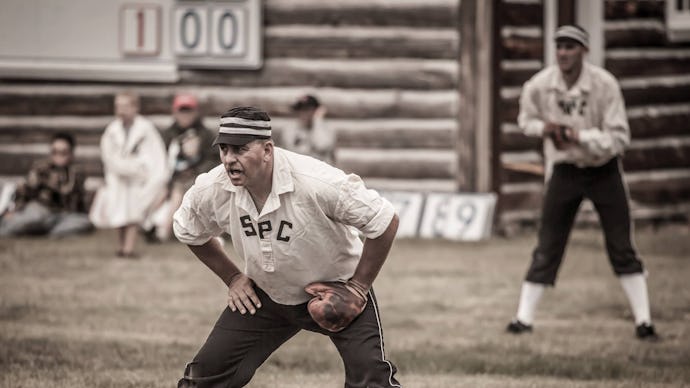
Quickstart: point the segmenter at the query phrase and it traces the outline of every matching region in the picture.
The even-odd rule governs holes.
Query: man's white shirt
[[[377,238],[387,229],[395,213],[393,206],[375,191],[367,189],[360,178],[312,158],[275,147],[272,190],[259,215],[249,193],[245,188],[232,185],[223,164],[199,176],[194,185],[185,195],[182,204],[174,216],[174,233],[180,241],[189,245],[201,245],[224,232],[230,234],[236,253],[245,260],[244,272],[277,303],[292,305],[303,303],[311,298],[303,289],[310,282],[348,279],[353,275],[360,258],[363,246],[358,231],[368,238]]]
[[[569,90],[566,86],[558,66],[554,65],[543,69],[526,82],[523,88],[520,100],[519,126],[526,135],[542,137],[545,122],[550,121],[574,128],[579,131],[579,145],[562,150],[556,149],[551,139],[544,139],[544,153],[549,169],[554,163],[563,162],[571,163],[581,167],[601,166],[617,155],[621,155],[630,142],[630,134],[623,97],[619,85],[613,75],[601,68],[584,62],[580,77]]]

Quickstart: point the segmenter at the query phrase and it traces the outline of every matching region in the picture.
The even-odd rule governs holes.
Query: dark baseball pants
[[[337,333],[331,333],[319,327],[309,315],[306,303],[293,306],[275,303],[257,286],[255,289],[262,306],[254,315],[247,314],[243,315],[226,308],[218,320],[205,343],[191,363],[187,365],[184,378],[179,381],[178,388],[196,387],[201,388],[227,388],[242,387],[249,383],[257,368],[281,345],[303,329],[327,335],[335,345],[345,365],[345,388],[358,388],[401,387],[395,378],[396,367],[385,358],[381,325],[378,309],[373,291],[369,292],[369,299],[365,309],[346,329]]]
[[[643,272],[643,266],[632,244],[630,216],[627,189],[623,180],[619,158],[614,158],[601,167],[579,168],[571,164],[558,164],[554,166],[553,174],[548,182],[542,209],[542,220],[538,235],[538,242],[533,254],[532,261],[526,276],[527,281],[541,284],[554,285],[576,214],[583,199],[587,198],[591,200],[598,214],[603,229],[608,256],[614,272],[618,275],[639,273]]]

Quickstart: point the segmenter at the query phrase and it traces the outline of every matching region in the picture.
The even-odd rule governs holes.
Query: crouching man
[[[194,185],[185,195],[181,206],[174,216],[174,234],[228,286],[228,308],[223,311],[205,343],[187,367],[178,387],[241,387],[247,385],[258,367],[281,345],[303,329],[329,336],[341,355],[345,366],[345,387],[402,387],[395,378],[396,368],[385,356],[378,306],[371,286],[388,254],[398,227],[398,218],[391,204],[372,190],[368,190],[358,176],[347,174],[318,160],[275,147],[272,139],[270,118],[266,112],[249,106],[230,109],[221,117],[219,132],[214,142],[218,146],[222,164],[198,177]],[[230,234],[236,253],[245,260],[245,270],[239,270],[228,257],[215,237],[224,232]],[[362,244],[358,231],[366,237]]]

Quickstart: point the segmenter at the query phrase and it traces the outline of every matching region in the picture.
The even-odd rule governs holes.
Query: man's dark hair
[[[297,100],[291,107],[293,111],[298,111],[306,109],[313,109],[317,108],[321,105],[319,101],[315,96],[311,95],[304,95]]]
[[[264,111],[260,109],[253,107],[236,107],[229,110],[221,116],[224,117],[236,117],[249,120],[270,121],[270,116]]]
[[[51,143],[55,142],[57,140],[63,140],[67,142],[70,146],[71,151],[75,149],[76,143],[74,138],[70,133],[64,132],[59,132],[55,134],[54,134],[51,139]]]

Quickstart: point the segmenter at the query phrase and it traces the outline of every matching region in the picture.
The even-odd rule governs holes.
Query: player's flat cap
[[[573,40],[579,43],[585,47],[585,48],[589,48],[589,40],[588,33],[581,27],[573,25],[563,25],[556,30],[555,37],[556,41],[564,39],[568,39]]]
[[[218,135],[213,143],[213,147],[218,144],[244,145],[254,140],[271,138],[271,131],[270,118],[267,113],[259,109],[252,107],[238,107],[230,110],[221,116]]]

